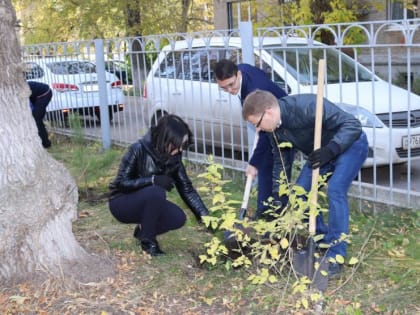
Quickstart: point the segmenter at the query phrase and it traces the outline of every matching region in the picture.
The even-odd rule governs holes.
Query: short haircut
[[[242,115],[245,120],[247,120],[249,116],[261,115],[266,109],[271,108],[278,106],[278,99],[270,92],[262,90],[257,89],[249,94],[245,99],[243,104]]]
[[[232,61],[227,59],[223,59],[219,61],[214,65],[213,71],[216,79],[222,81],[237,75],[238,69],[237,65]]]

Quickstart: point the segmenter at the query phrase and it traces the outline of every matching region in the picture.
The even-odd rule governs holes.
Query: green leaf
[[[279,144],[278,147],[281,148],[291,148],[294,146],[289,142],[283,142]]]

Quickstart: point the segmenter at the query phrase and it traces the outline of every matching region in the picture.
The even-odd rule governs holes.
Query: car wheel
[[[113,118],[113,113],[112,108],[110,108],[108,109],[109,121],[112,122]],[[99,111],[97,111],[96,113],[95,111],[95,115],[100,123],[101,120],[101,116]]]

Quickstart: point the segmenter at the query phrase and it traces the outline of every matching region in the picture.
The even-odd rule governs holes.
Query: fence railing
[[[284,27],[259,29],[253,39],[248,29],[114,39],[33,45],[23,47],[23,58],[27,65],[27,79],[47,82],[53,87],[54,97],[48,109],[51,126],[55,132],[71,133],[71,120],[67,120],[69,112],[79,112],[86,137],[101,139],[105,148],[112,142],[124,145],[134,142],[145,133],[156,118],[168,112],[175,113],[187,120],[195,136],[195,145],[188,155],[189,159],[202,162],[211,154],[226,168],[243,170],[248,158],[249,136],[253,131],[241,118],[241,107],[238,98],[219,90],[213,76],[212,65],[221,58],[229,58],[239,63],[245,61],[264,69],[274,82],[291,94],[316,92],[317,61],[324,58],[327,64],[325,96],[345,110],[352,112],[361,120],[370,143],[370,155],[352,189],[352,195],[365,199],[403,207],[416,207],[420,200],[420,86],[420,19],[416,20]],[[330,38],[330,45],[324,45],[319,42],[319,38]]]

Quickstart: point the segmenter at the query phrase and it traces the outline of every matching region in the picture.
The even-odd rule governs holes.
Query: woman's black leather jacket
[[[152,175],[165,175],[169,176],[174,180],[176,188],[183,200],[192,211],[198,220],[203,216],[209,214],[207,209],[191,182],[182,163],[182,154],[180,153],[169,158],[164,158],[157,152],[153,148],[150,141],[150,132],[141,139],[130,146],[121,161],[119,169],[116,178],[111,182],[109,186],[111,194],[111,198],[120,193],[128,193],[145,187],[153,184],[152,179]]]

